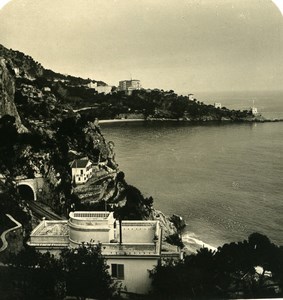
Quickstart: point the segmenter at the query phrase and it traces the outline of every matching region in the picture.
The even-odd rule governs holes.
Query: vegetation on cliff
[[[6,60],[12,73],[16,75],[16,87],[15,102],[20,106],[21,114],[24,119],[28,117],[29,119],[50,121],[72,113],[73,110],[89,107],[90,108],[80,112],[89,120],[92,121],[96,118],[103,119],[125,118],[141,116],[146,119],[149,118],[156,118],[183,119],[193,121],[219,121],[223,120],[240,121],[252,117],[251,113],[247,111],[230,110],[225,108],[217,108],[212,105],[207,105],[188,96],[181,96],[176,94],[173,90],[167,91],[156,89],[143,89],[134,91],[130,96],[122,92],[119,92],[114,86],[112,94],[98,94],[94,88],[90,88],[90,83],[96,83],[99,85],[105,85],[104,82],[61,74],[45,69],[39,63],[34,61],[30,56],[25,55],[21,52],[7,49],[0,45],[0,53]]]
[[[146,119],[182,119],[190,121],[213,121],[230,120],[234,121],[243,119],[249,115],[249,111],[234,111],[224,108],[222,109],[216,108],[212,105],[207,105],[194,99],[190,101],[189,96],[178,95],[172,91],[166,91],[156,89],[152,90],[136,90],[130,95],[126,95],[122,92],[118,92],[111,95],[97,95],[97,105],[99,117],[104,119],[121,118],[130,118],[135,115],[141,115]],[[111,109],[107,111],[107,116],[101,107],[108,107]],[[92,114],[92,110],[84,113]]]
[[[107,209],[114,210],[117,217],[125,219],[156,219],[159,215],[167,230],[168,234],[176,234],[176,228],[167,218],[153,209],[153,199],[144,197],[138,189],[126,183],[123,172],[117,173],[117,166],[113,149],[113,143],[106,142],[95,119],[86,115],[75,113],[50,91],[45,92],[43,88],[47,81],[43,76],[42,67],[29,58],[26,58],[24,76],[17,76],[11,72],[15,66],[17,53],[12,52],[5,64],[9,66],[4,70],[16,87],[9,100],[15,105],[15,115],[19,114],[28,132],[19,132],[15,116],[6,114],[5,110],[1,111],[3,116],[0,120],[0,135],[1,139],[0,150],[0,171],[5,181],[10,180],[18,200],[14,202],[15,207],[20,207],[20,203],[25,203],[19,196],[15,179],[19,176],[26,178],[33,178],[39,174],[45,179],[45,187],[43,192],[38,196],[38,200],[48,204],[60,214],[67,215],[73,205],[78,210],[102,210]],[[88,157],[94,164],[103,162],[103,167],[98,173],[111,176],[93,178],[94,184],[85,184],[84,188],[76,187],[71,177],[70,163],[74,158]],[[30,74],[26,64],[35,64],[34,68],[40,68],[37,72]],[[99,190],[99,197],[94,198],[95,190]],[[85,199],[86,194],[90,196],[91,202]],[[31,80],[31,76],[38,76],[42,76]]]

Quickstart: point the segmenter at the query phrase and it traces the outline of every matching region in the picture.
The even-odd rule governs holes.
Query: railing
[[[129,226],[133,227],[136,226],[138,227],[143,226],[152,227],[156,226],[158,222],[156,221],[130,221],[126,220],[124,221],[123,219],[122,224],[123,227]]]
[[[111,212],[74,212],[70,214],[70,217],[79,218],[100,218],[107,219],[109,217],[110,213]]]
[[[166,252],[162,251],[161,253],[161,257],[164,258],[172,258],[179,259],[183,257],[181,256],[183,256],[181,252],[176,249],[176,252]]]
[[[87,227],[92,226],[98,228],[104,228],[108,230],[109,230],[109,226],[108,221],[107,219],[93,220],[91,218],[87,219],[77,219],[71,218],[69,221],[69,225],[74,228],[74,227],[81,228],[85,227],[87,230]]]
[[[33,244],[46,244],[48,245],[53,244],[51,245],[60,244],[68,244],[69,242],[69,235],[54,235],[50,236],[46,235],[32,235],[34,236],[30,236],[30,243]]]
[[[158,254],[156,250],[156,246],[155,243],[149,243],[137,244],[139,243],[132,244],[128,244],[110,243],[103,243],[102,246],[102,254],[105,255],[154,255]]]

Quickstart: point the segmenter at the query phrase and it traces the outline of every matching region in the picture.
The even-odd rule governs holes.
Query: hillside
[[[112,93],[109,94],[99,93],[93,88],[94,84],[101,86],[107,85],[106,83],[92,79],[85,79],[78,77],[57,73],[51,70],[46,69],[39,63],[35,61],[29,56],[19,51],[9,50],[0,44],[0,55],[6,60],[11,71],[15,77],[15,101],[23,118],[23,122],[28,119],[33,120],[55,121],[54,120],[78,110],[89,107],[89,109],[80,110],[82,115],[91,122],[97,118],[102,119],[122,119],[133,118],[156,119],[177,119],[195,122],[212,121],[251,121],[258,120],[248,111],[230,110],[224,107],[220,109],[211,105],[207,105],[190,96],[181,96],[176,94],[173,90],[167,91],[160,89],[147,89],[135,90],[129,95],[118,91],[116,87],[112,87]]]
[[[32,179],[41,176],[44,183],[37,196],[37,201],[47,204],[60,215],[67,217],[68,213],[74,207],[78,210],[114,210],[115,214],[121,216],[125,219],[159,219],[163,223],[166,234],[164,238],[170,235],[176,235],[183,225],[175,218],[171,220],[153,208],[153,199],[144,197],[138,189],[127,184],[124,174],[118,168],[113,150],[113,143],[106,141],[102,133],[95,117],[74,113],[72,108],[53,88],[59,85],[57,80],[52,80],[44,76],[45,69],[31,58],[19,52],[8,50],[2,47],[1,70],[1,83],[2,87],[0,113],[0,170],[1,178],[0,182],[1,216],[3,217],[5,213],[12,213],[24,226],[27,236],[31,228],[31,222],[33,218],[27,204],[26,200],[33,200],[30,195],[24,195],[16,186],[16,178],[27,178]],[[94,180],[90,181],[81,188],[76,185],[71,175],[70,163],[75,159],[89,158],[97,169]],[[73,76],[66,76],[64,80],[74,80]],[[53,72],[48,71],[49,74],[58,74]],[[24,64],[20,64],[22,58]]]

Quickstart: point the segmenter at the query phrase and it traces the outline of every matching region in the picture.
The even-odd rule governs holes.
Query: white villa
[[[220,102],[215,102],[214,105],[215,108],[220,108],[221,110],[222,106]]]
[[[112,86],[106,85],[98,85],[97,82],[93,83],[94,82],[90,82],[87,86],[89,87],[87,88],[92,88],[96,90],[98,94],[102,93],[106,94],[110,94],[112,90]]]
[[[92,164],[90,160],[86,158],[84,159],[78,159],[73,161],[70,166],[71,168],[72,176],[72,180],[77,184],[84,184],[88,179],[92,177],[93,173],[92,168]]]
[[[160,260],[161,256],[169,256],[179,258],[180,254],[176,246],[176,252],[163,253],[161,250],[162,242],[162,230],[158,221],[122,221],[121,223],[113,217],[113,212],[87,211],[89,212],[78,211],[70,213],[69,220],[51,221],[43,220],[32,232],[28,244],[41,252],[49,251],[57,257],[63,248],[70,247],[75,248],[84,243],[96,244],[101,243],[102,254],[106,259],[107,263],[110,267],[109,271],[113,277],[121,283],[127,293],[145,294],[149,292],[151,287],[151,280],[149,277],[149,270],[151,270],[157,265]]]

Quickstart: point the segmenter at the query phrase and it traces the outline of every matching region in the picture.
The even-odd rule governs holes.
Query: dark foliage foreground
[[[258,233],[254,233],[248,237],[248,241],[244,240],[243,242],[226,244],[218,248],[218,251],[212,251],[205,248],[200,249],[196,254],[186,256],[184,260],[179,262],[169,261],[157,266],[151,274],[153,281],[153,299],[182,299],[195,298],[199,299],[204,298],[259,298],[282,297],[283,283],[283,248],[275,245],[265,236]]]
[[[83,245],[75,249],[67,249],[63,250],[59,258],[56,258],[48,252],[44,254],[37,252],[32,248],[26,248],[17,255],[10,258],[10,267],[0,270],[0,290],[10,287],[9,294],[13,288],[13,299],[63,299],[67,294],[82,299],[90,298],[101,299],[109,299],[117,296],[119,289],[107,271],[108,267],[104,258],[102,257],[100,245],[95,246],[87,245]]]

